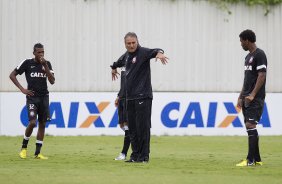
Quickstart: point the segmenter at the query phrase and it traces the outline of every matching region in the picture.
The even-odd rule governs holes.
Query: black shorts
[[[260,120],[263,112],[264,104],[264,99],[260,99],[256,98],[249,104],[245,104],[245,100],[243,98],[243,105],[242,109],[244,117],[244,123],[249,122],[253,124],[257,124]]]
[[[126,122],[127,122],[127,117],[126,104],[126,100],[124,99],[119,99],[118,108],[118,119],[119,119],[118,123],[120,124]]]
[[[43,97],[27,97],[26,107],[27,107],[29,121],[32,120],[37,119],[37,115],[38,117],[38,121],[41,122],[45,122],[50,120],[49,100],[49,96],[45,96]]]

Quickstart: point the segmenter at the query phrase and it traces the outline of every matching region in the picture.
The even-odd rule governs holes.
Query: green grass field
[[[261,153],[264,164],[262,167],[236,168],[234,165],[241,159],[245,158],[247,150],[247,137],[232,136],[228,137],[212,137],[194,136],[172,137],[166,136],[156,137],[152,137],[150,161],[148,164],[138,163],[128,163],[113,160],[121,150],[121,145],[124,137],[119,136],[90,136],[62,137],[46,136],[42,152],[49,157],[49,160],[36,160],[32,157],[35,147],[35,138],[30,139],[29,152],[28,151],[29,158],[23,160],[18,157],[19,149],[21,145],[22,137],[10,137],[0,136],[0,184],[19,183],[38,183],[42,184],[61,183],[93,183],[97,184],[102,183],[108,184],[119,183],[137,183],[155,184],[170,183],[177,184],[182,183],[205,184],[220,184],[233,183],[244,184],[253,183],[282,184],[282,136],[264,136],[260,137],[260,141]]]

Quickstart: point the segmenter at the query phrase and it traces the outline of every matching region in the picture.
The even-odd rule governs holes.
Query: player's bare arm
[[[17,79],[16,75],[17,76],[18,75],[16,71],[14,69],[9,76],[13,83],[20,89],[22,93],[28,96],[32,96],[34,95],[33,91],[23,88],[22,86]]]
[[[259,71],[257,80],[255,86],[255,87],[250,95],[245,98],[247,102],[251,102],[255,97],[257,93],[263,85],[266,79],[266,72],[260,72]]]
[[[242,89],[238,98],[237,103],[237,108],[241,109],[243,104],[242,94],[244,89],[244,87],[242,87]]]
[[[164,55],[163,53],[159,52],[158,53],[155,58],[156,58],[156,62],[159,58],[162,63],[163,65],[164,63],[164,65],[168,63],[169,58]]]
[[[47,62],[42,56],[39,61],[40,61],[40,62],[43,66],[45,69],[45,71],[47,75],[48,81],[51,83],[49,84],[54,84],[55,83],[55,79],[54,74],[51,73],[49,68],[47,64]]]

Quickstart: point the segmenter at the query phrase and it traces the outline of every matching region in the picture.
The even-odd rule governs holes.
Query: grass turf
[[[35,144],[35,137],[31,138],[28,149],[28,159],[20,159],[18,155],[21,145],[22,137],[12,137],[0,136],[0,183],[6,184],[13,183],[38,183],[42,184],[57,183],[93,183],[97,184],[102,183],[108,184],[123,183],[132,183],[136,184],[143,183],[149,184],[152,183],[156,184],[169,183],[178,184],[182,183],[205,184],[209,183],[220,184],[224,184],[229,183],[233,184],[260,183],[277,184],[282,182],[282,136],[260,136],[260,146],[261,154],[264,164],[263,166],[241,168],[235,167],[235,164],[246,156],[247,150],[247,137],[234,136],[220,137],[188,136],[175,136],[171,137],[165,136],[157,137],[153,136],[151,140],[151,150],[150,161],[148,164],[136,163],[128,163],[112,160],[119,154],[123,140],[123,136],[86,136],[64,137],[46,136],[44,142],[42,153],[50,158],[47,160],[39,160],[33,159]]]

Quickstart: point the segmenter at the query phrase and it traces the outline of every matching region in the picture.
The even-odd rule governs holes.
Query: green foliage
[[[282,1],[282,0],[219,0],[221,1],[229,3],[235,3],[244,2],[246,4],[250,6],[255,5],[273,5],[280,4]]]
[[[270,7],[273,6],[278,5],[282,3],[282,0],[209,0],[210,2],[215,3],[219,6],[218,7],[222,9],[227,11],[229,14],[233,13],[229,10],[228,5],[229,4],[244,3],[245,5],[250,6],[262,6],[265,10],[265,15],[267,15],[270,11]]]

